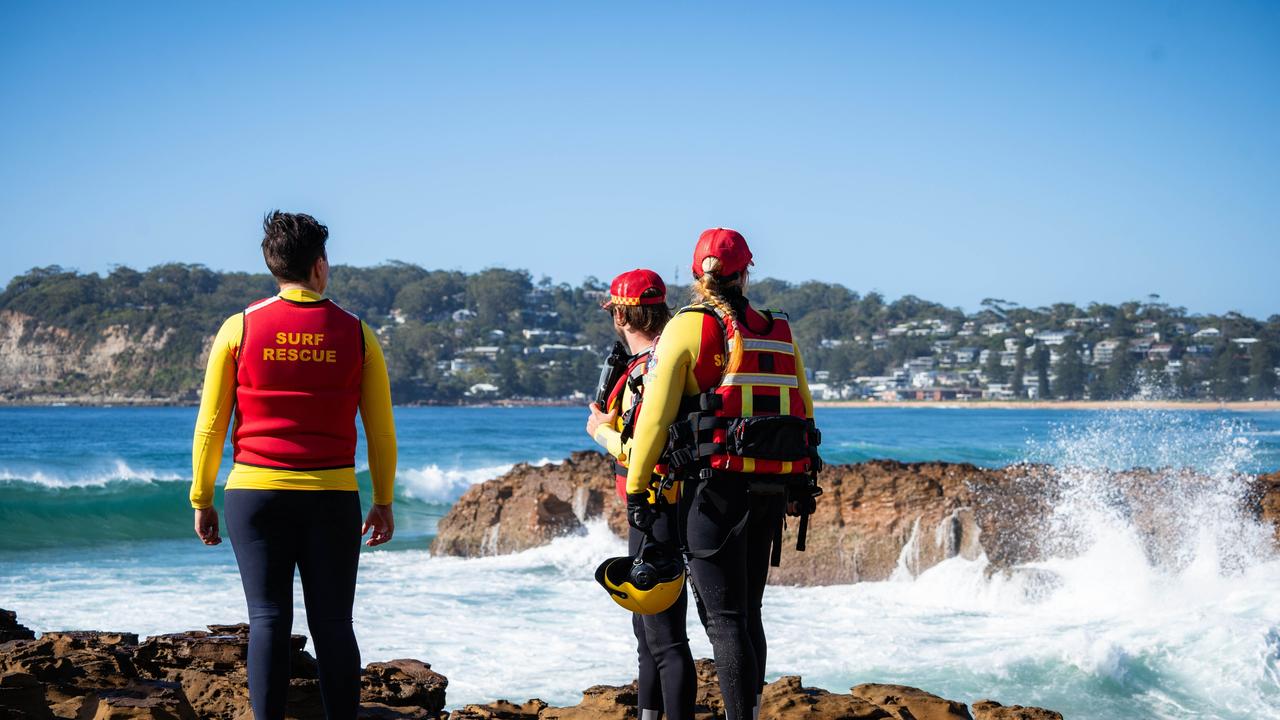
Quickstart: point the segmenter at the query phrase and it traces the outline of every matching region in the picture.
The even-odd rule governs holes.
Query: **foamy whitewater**
[[[949,560],[913,578],[904,568],[893,581],[818,588],[771,587],[765,595],[770,677],[800,673],[806,683],[840,691],[860,682],[902,682],[969,703],[981,698],[1053,708],[1072,718],[1280,718],[1280,566],[1267,529],[1238,511],[1247,473],[1280,469],[1280,413],[877,410],[820,411],[830,460],[843,463],[872,456],[1004,464],[1030,459],[1065,467],[1052,520],[1041,531],[1053,558],[988,578],[986,561]],[[499,474],[516,462],[554,462],[586,444],[577,410],[399,410],[402,449],[396,549],[363,554],[355,620],[365,660],[420,657],[449,678],[448,704],[533,697],[573,704],[590,684],[629,682],[636,674],[629,620],[591,581],[595,564],[624,548],[602,525],[521,554],[468,560],[431,557],[426,549],[436,520],[469,484]],[[70,628],[118,629],[150,634],[245,620],[243,600],[229,546],[207,549],[190,537],[181,464],[194,413],[186,410],[66,411],[0,411],[0,561],[0,603],[37,630]],[[1101,468],[1193,467],[1212,478],[1207,484],[1164,471],[1152,485],[1177,528],[1152,563]],[[696,618],[689,626],[696,657],[711,654]],[[48,463],[31,450],[47,444],[69,448]],[[916,542],[934,542],[933,528],[920,527]],[[295,631],[306,632],[301,595]]]

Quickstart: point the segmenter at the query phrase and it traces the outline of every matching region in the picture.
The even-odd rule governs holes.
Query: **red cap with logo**
[[[618,275],[612,282],[610,288],[610,299],[603,305],[607,307],[613,305],[632,306],[664,303],[666,290],[664,282],[658,274],[648,269],[636,269]],[[644,294],[655,289],[656,293]]]
[[[731,276],[743,271],[749,266],[753,265],[752,254],[744,237],[737,231],[725,228],[713,228],[705,231],[700,235],[695,249],[692,270],[695,278],[703,276],[702,266],[705,259],[711,257],[719,259],[721,266],[716,274],[723,277]]]

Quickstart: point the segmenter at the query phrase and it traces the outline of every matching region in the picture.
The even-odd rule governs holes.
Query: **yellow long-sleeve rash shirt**
[[[637,420],[631,444],[627,480],[627,493],[641,492],[647,485],[655,465],[666,445],[668,428],[675,420],[683,397],[697,395],[708,390],[719,382],[724,360],[722,334],[715,319],[701,312],[683,312],[677,314],[666,326],[655,348],[655,360],[645,377],[644,408]],[[813,402],[807,382],[799,347],[795,351],[795,362],[798,379],[798,389],[803,400],[807,418],[813,418]],[[714,353],[713,362],[698,372],[700,355]],[[715,371],[707,372],[712,365]]]
[[[243,335],[243,313],[228,318],[219,329],[210,352],[193,440],[191,502],[193,508],[212,507],[215,482],[234,405],[236,385],[236,358]],[[362,370],[359,411],[366,435],[368,460],[373,489],[373,503],[383,505],[392,503],[397,459],[397,449],[388,375],[384,357],[372,328],[361,321],[365,349]],[[225,487],[236,489],[358,490],[354,467],[325,470],[285,470],[234,464]],[[290,288],[279,294],[287,300],[304,302],[321,300],[322,296],[306,290]]]

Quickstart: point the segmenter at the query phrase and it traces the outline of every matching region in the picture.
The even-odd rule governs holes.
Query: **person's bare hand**
[[[617,418],[617,410],[607,413],[603,412],[597,403],[590,403],[588,407],[590,414],[587,421],[586,430],[588,435],[594,439],[597,429],[602,425],[612,426]]]
[[[217,545],[221,543],[219,528],[219,519],[217,511],[212,507],[194,510],[194,531],[205,545]]]
[[[390,541],[394,533],[394,518],[391,504],[381,505],[373,504],[363,524],[361,532],[362,537],[372,531],[371,535],[365,544],[370,548]]]

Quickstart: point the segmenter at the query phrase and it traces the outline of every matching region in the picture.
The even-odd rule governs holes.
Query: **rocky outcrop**
[[[219,626],[203,630],[150,637],[140,642],[135,634],[100,632],[49,632],[36,639],[14,639],[0,645],[0,716],[23,718],[143,718],[237,720],[251,718],[246,677],[247,625]],[[361,717],[408,720],[439,716],[445,703],[446,679],[416,659],[369,664],[364,672],[361,699]],[[292,646],[289,716],[300,720],[324,717],[314,659],[305,651],[306,637],[294,635]],[[12,617],[13,613],[0,613],[0,619]]]
[[[152,324],[142,327],[111,325],[96,333],[77,333],[66,328],[44,323],[24,313],[0,310],[0,400],[31,402],[83,402],[94,404],[106,402],[123,404],[190,401],[198,397],[199,367],[178,369],[185,379],[174,388],[170,347],[180,328]],[[212,340],[211,335],[202,342],[205,353]],[[157,375],[165,376],[166,380],[157,382]]]
[[[538,466],[519,464],[501,477],[472,486],[439,522],[437,535],[430,549],[434,554],[471,557],[515,552],[542,545],[559,536],[582,531],[583,521],[604,515],[619,534],[627,528],[623,508],[616,501],[612,472],[603,455],[593,452],[577,452],[563,463]]]
[[[804,686],[799,676],[785,676],[765,686],[762,694],[760,717],[775,720],[1039,720],[1061,720],[1062,716],[1054,711],[1020,706],[1005,707],[986,699],[975,704],[973,716],[964,703],[943,698],[912,687],[896,685],[865,684],[854,686],[847,695]],[[596,686],[586,690],[580,704],[568,707],[555,707],[535,698],[519,704],[503,700],[483,705],[469,705],[450,714],[450,720],[628,720],[635,717],[636,684],[623,686]],[[694,709],[695,720],[713,720],[724,717],[714,666],[710,660],[697,660],[698,689]],[[991,714],[1003,712],[1023,714]]]
[[[212,626],[208,629],[150,637],[141,642],[135,634],[102,632],[54,632],[0,643],[0,717],[21,719],[166,720],[251,720],[246,677],[247,626],[243,625]],[[363,673],[359,718],[366,720],[420,720],[432,717],[453,720],[622,720],[634,717],[637,695],[635,682],[625,686],[595,686],[586,690],[579,705],[557,708],[537,698],[518,704],[503,700],[444,713],[448,680],[421,661],[403,659],[368,664]],[[972,717],[966,705],[907,686],[866,684],[853,687],[847,695],[803,686],[800,676],[787,676],[765,686],[760,716],[780,720],[906,720],[1061,720],[1061,714],[1039,708],[1005,707],[989,699],[975,703]],[[288,717],[303,720],[324,717],[313,658],[305,650],[305,637],[294,635],[292,645],[292,676],[288,697]],[[698,683],[694,715],[700,720],[724,717],[714,663],[703,658],[696,662]],[[16,625],[14,613],[0,610],[0,621]]]
[[[784,534],[784,563],[770,573],[771,583],[817,585],[888,579],[896,574],[915,575],[950,557],[987,557],[993,569],[1008,569],[1062,550],[1074,540],[1072,532],[1046,532],[1062,499],[1091,483],[1105,483],[1106,500],[1138,530],[1154,563],[1178,563],[1187,560],[1179,551],[1192,528],[1181,511],[1212,486],[1212,481],[1188,471],[1135,470],[1113,473],[1023,464],[994,469],[954,463],[905,463],[885,460],[829,467],[821,476],[824,494],[809,525],[806,553],[794,553],[797,523],[792,520]],[[536,467],[521,465],[501,477],[470,488],[442,521],[431,551],[444,555],[474,556],[518,551],[546,543],[558,535],[582,531],[582,522],[602,515],[620,536],[626,531],[623,503],[614,495],[611,467],[602,454],[583,452],[561,464]],[[1280,472],[1256,478],[1241,510],[1275,527],[1280,544]]]
[[[12,640],[21,640],[34,639],[35,635],[33,631],[22,624],[18,623],[15,612],[7,610],[0,609],[0,644]]]

